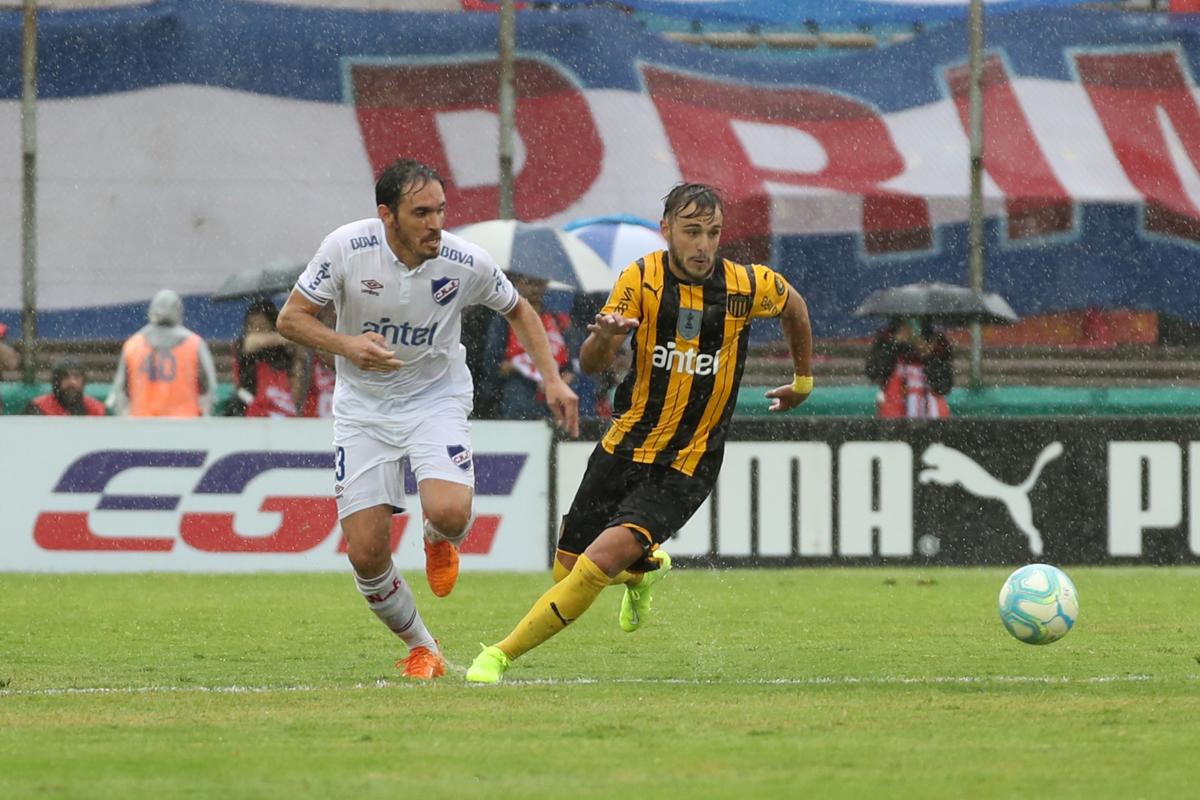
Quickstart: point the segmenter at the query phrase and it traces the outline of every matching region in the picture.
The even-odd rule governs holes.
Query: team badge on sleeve
[[[446,305],[457,295],[460,285],[460,278],[436,278],[431,283],[431,290],[434,301],[440,305]]]
[[[447,452],[450,458],[451,462],[464,471],[468,471],[471,467],[472,457],[470,448],[459,445],[447,445]]]

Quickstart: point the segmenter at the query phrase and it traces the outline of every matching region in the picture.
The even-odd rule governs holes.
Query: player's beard
[[[713,274],[715,259],[709,259],[703,268],[700,267],[695,263],[682,258],[674,250],[670,250],[670,257],[673,262],[685,276],[687,280],[698,283],[704,282]],[[703,269],[703,272],[696,272],[701,269]]]

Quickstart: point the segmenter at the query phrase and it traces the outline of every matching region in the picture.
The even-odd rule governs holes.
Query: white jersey
[[[369,331],[381,333],[404,367],[387,373],[362,371],[345,357],[337,356],[333,412],[336,422],[371,428],[386,442],[389,420],[445,398],[458,398],[469,406],[474,391],[461,340],[461,313],[469,305],[481,304],[504,315],[510,312],[520,299],[518,293],[490,255],[480,247],[443,231],[439,256],[410,269],[394,255],[387,243],[383,221],[375,217],[342,226],[327,236],[294,287],[313,302],[323,305],[333,300],[337,314],[337,331],[352,336]]]

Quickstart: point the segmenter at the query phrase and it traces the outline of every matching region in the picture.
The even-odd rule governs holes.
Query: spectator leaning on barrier
[[[945,397],[953,387],[953,357],[951,345],[944,335],[936,330],[928,317],[916,318],[895,317],[876,335],[866,360],[865,373],[869,379],[880,386],[877,402],[877,416],[881,418],[943,418],[951,414]]]
[[[141,417],[195,417],[209,414],[217,383],[215,369],[209,348],[200,336],[182,325],[183,307],[181,298],[174,291],[163,289],[154,296],[148,309],[148,324],[125,342],[107,403],[115,413]]]
[[[55,362],[52,369],[51,392],[34,398],[28,403],[23,413],[31,415],[63,416],[67,415],[88,416],[105,416],[107,412],[103,403],[85,394],[86,376],[82,366],[75,358],[63,357]]]

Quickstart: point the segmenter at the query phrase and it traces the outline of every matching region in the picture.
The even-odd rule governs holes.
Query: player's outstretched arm
[[[377,332],[366,332],[357,336],[347,336],[331,329],[318,318],[323,307],[311,301],[297,290],[293,290],[278,316],[276,329],[285,338],[298,344],[344,356],[359,368],[368,371],[390,372],[404,365],[387,346],[387,340]]]
[[[627,335],[639,326],[639,320],[628,318],[615,314],[597,314],[593,322],[587,326],[589,335],[582,345],[580,353],[580,364],[583,371],[589,374],[599,374],[611,366]]]
[[[521,345],[530,356],[543,379],[543,387],[547,403],[559,428],[574,436],[579,435],[579,420],[578,397],[560,377],[558,365],[552,356],[548,338],[540,317],[526,299],[520,298],[513,310],[505,316],[512,327]]]
[[[793,360],[794,370],[794,379],[792,383],[768,391],[765,395],[773,400],[768,410],[774,412],[785,412],[801,404],[810,396],[812,389],[812,340],[811,327],[806,303],[794,288],[788,287],[789,294],[781,318],[782,327]]]

